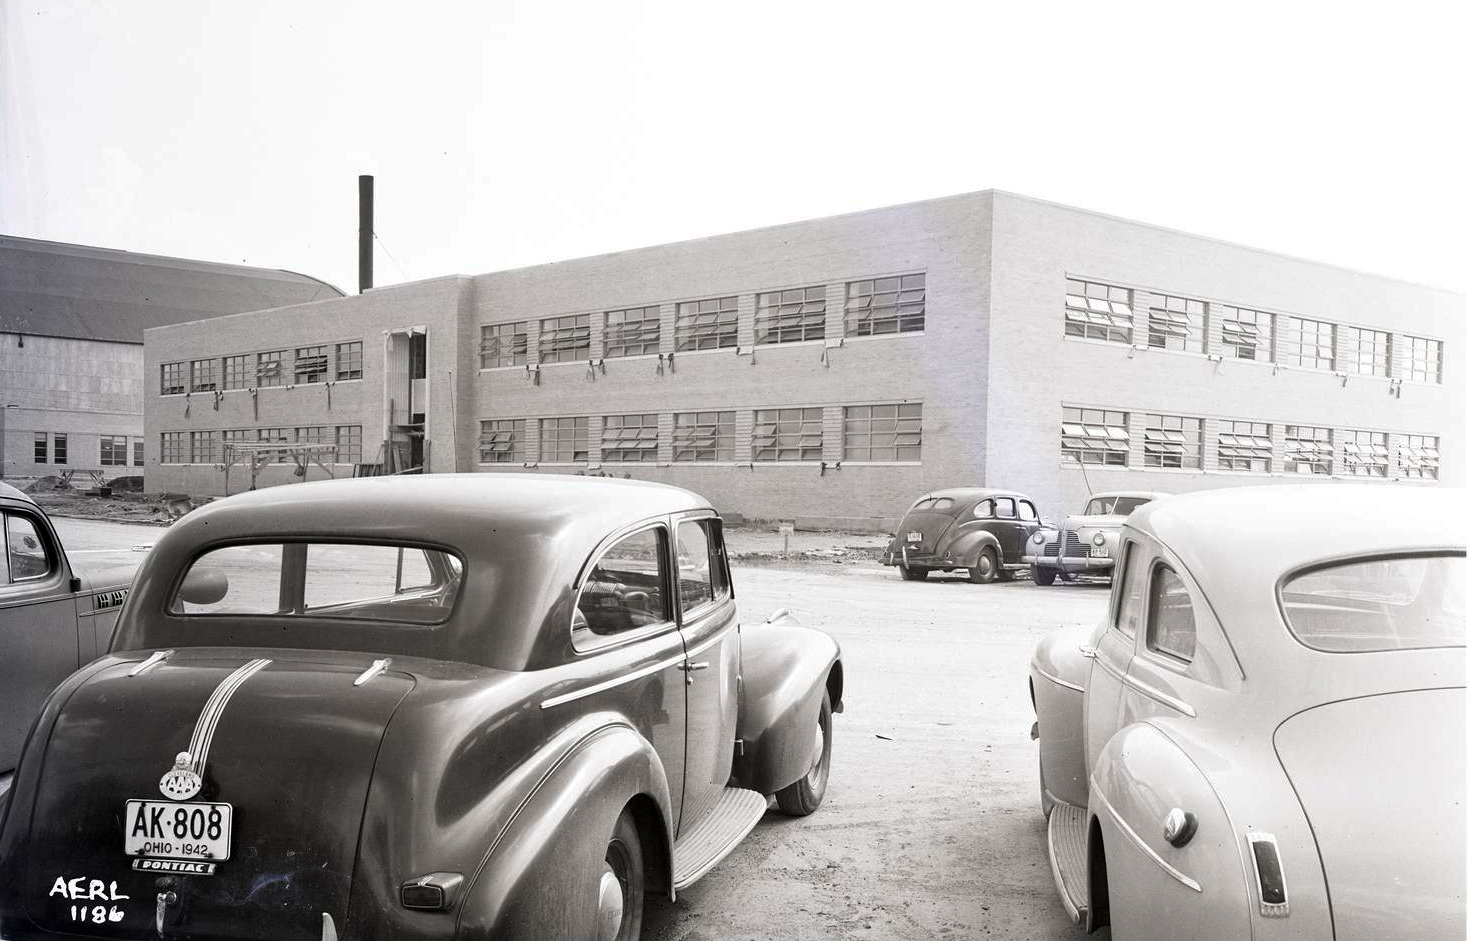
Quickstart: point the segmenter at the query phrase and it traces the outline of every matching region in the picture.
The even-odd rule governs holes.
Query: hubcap
[[[814,789],[818,786],[823,770],[825,746],[825,736],[819,720],[816,730],[814,743],[815,751],[814,763],[807,776],[809,786]]]
[[[614,941],[619,933],[622,923],[624,911],[623,887],[611,865],[605,864],[605,868],[600,880],[598,903],[598,941]]]
[[[982,555],[980,562],[980,569],[982,574],[988,576],[992,570],[992,564],[989,555]]]

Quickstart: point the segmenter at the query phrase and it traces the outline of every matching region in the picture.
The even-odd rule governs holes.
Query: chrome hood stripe
[[[258,659],[250,661],[235,670],[218,685],[207,701],[196,724],[188,749],[191,760],[191,770],[202,777],[210,746],[221,715],[235,693],[244,682],[271,663],[270,659]]]

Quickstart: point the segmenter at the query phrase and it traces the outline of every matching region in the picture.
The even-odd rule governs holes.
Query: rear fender
[[[545,777],[495,841],[468,887],[457,925],[457,937],[508,939],[596,937],[597,894],[607,844],[619,815],[630,804],[639,822],[649,889],[671,891],[672,827],[667,779],[653,747],[631,726],[607,725],[588,736]]]
[[[990,531],[977,528],[967,528],[956,534],[947,551],[949,557],[967,567],[972,567],[977,564],[982,550],[987,547],[992,548],[996,555],[997,565],[1004,563],[1004,557],[997,539]]]
[[[1089,634],[1087,628],[1066,628],[1054,632],[1041,641],[1033,655],[1030,667],[1031,692],[1038,723],[1042,784],[1050,798],[1079,806],[1086,806],[1088,792],[1084,747],[1084,691],[1089,664],[1081,653],[1081,646],[1088,642]]]
[[[834,639],[822,632],[798,626],[789,617],[778,622],[741,627],[741,702],[736,734],[742,745],[734,760],[732,776],[741,786],[769,795],[808,774],[814,761],[815,729],[824,692],[831,696],[833,712],[842,711],[843,679],[839,647]]]
[[[1107,917],[1117,937],[1163,940],[1184,937],[1250,937],[1253,921],[1247,879],[1233,826],[1216,792],[1194,762],[1159,729],[1148,723],[1137,723],[1120,730],[1102,750],[1090,780],[1089,811],[1098,824],[1106,863]],[[1193,815],[1197,823],[1193,837],[1182,846],[1174,846],[1164,838],[1165,817],[1176,807]]]

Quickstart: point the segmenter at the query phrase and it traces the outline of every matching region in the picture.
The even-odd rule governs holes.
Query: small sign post
[[[779,530],[783,537],[783,561],[789,561],[789,552],[790,540],[795,531],[794,522],[783,522],[779,524]]]

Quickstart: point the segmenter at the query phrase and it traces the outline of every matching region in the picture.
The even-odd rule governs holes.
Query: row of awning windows
[[[1289,424],[1280,426],[1281,444],[1278,454],[1272,423],[1238,420],[1219,420],[1215,435],[1216,466],[1221,470],[1248,472],[1389,477],[1396,466],[1399,476],[1438,478],[1440,457],[1438,436],[1398,434],[1395,448],[1387,432]],[[1063,407],[1061,425],[1061,459],[1071,464],[1128,467],[1133,463],[1133,423],[1141,423],[1142,451],[1140,465],[1147,468],[1205,470],[1207,441],[1205,420],[1199,417],[1153,413],[1136,413],[1096,408]]]
[[[1217,354],[1231,358],[1277,363],[1282,365],[1432,383],[1443,383],[1443,341],[1167,294],[1142,292],[1116,285],[1068,277],[1064,305],[1064,336],[1187,352]],[[1210,338],[1212,324],[1219,322],[1219,340]],[[1149,299],[1144,309],[1140,295]]]
[[[482,421],[479,444],[481,464],[520,464],[528,461],[528,435],[536,435],[541,463],[582,463],[588,460],[591,419],[580,416],[536,419],[495,419]],[[920,461],[922,452],[922,405],[918,403],[846,406],[842,410],[843,460],[880,463]],[[754,409],[751,413],[750,454],[756,462],[809,462],[823,459],[826,432],[824,407]],[[736,410],[717,410],[673,413],[671,455],[676,463],[732,462],[736,454]],[[661,441],[658,412],[604,416],[600,424],[601,460],[607,463],[656,463]]]
[[[659,304],[617,310],[481,325],[480,367],[484,369],[539,363],[571,362],[659,353],[662,329]],[[926,274],[916,273],[844,282],[843,329],[844,336],[874,336],[920,332],[925,328],[927,297]],[[754,294],[754,330],[756,346],[827,339],[827,284],[819,284]],[[674,306],[674,352],[737,348],[740,316],[739,294],[677,302]],[[602,349],[595,354],[592,348],[593,317],[602,317]],[[529,338],[533,321],[539,326],[534,350]]]

